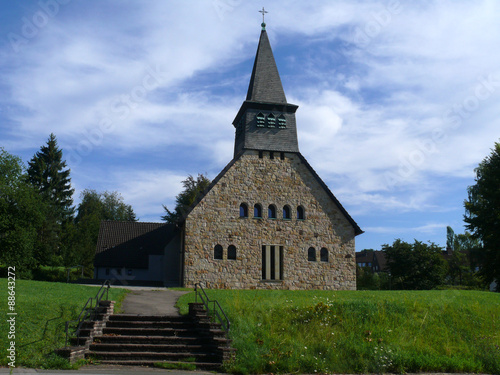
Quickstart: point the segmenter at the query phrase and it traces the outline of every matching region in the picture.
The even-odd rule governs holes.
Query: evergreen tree
[[[476,176],[475,181],[475,185],[468,187],[468,198],[464,203],[466,213],[464,217],[467,229],[469,229],[475,238],[481,240],[482,246],[478,252],[478,260],[480,264],[480,271],[486,281],[490,283],[497,279],[497,291],[500,291],[500,143],[495,143],[495,146],[490,155],[485,158],[475,170]]]
[[[36,153],[28,164],[28,172],[29,180],[38,190],[51,206],[54,211],[54,216],[59,223],[72,218],[74,212],[72,196],[75,190],[71,188],[70,169],[66,169],[66,162],[62,160],[62,150],[58,148],[57,141],[55,135],[51,133],[46,145],[42,146],[40,151]]]
[[[176,206],[173,212],[168,209],[164,204],[163,207],[166,212],[166,214],[160,218],[168,223],[175,223],[182,219],[189,209],[195,202],[198,196],[199,196],[208,188],[211,183],[209,179],[202,174],[198,174],[196,180],[191,174],[182,182],[184,190],[176,196]]]
[[[62,150],[58,148],[57,141],[54,134],[50,134],[49,138],[46,145],[42,146],[40,151],[36,153],[28,164],[28,179],[48,206],[43,225],[38,232],[38,236],[37,245],[35,249],[35,256],[39,264],[46,265],[60,265],[62,261],[61,253],[62,249],[63,227],[72,219],[74,211],[73,205],[72,195],[74,191],[71,187],[69,175],[71,170],[66,169],[66,162],[62,160]]]

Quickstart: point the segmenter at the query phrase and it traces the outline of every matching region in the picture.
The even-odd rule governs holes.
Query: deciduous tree
[[[0,264],[16,267],[16,272],[19,276],[28,277],[37,264],[34,250],[38,233],[43,223],[46,210],[44,203],[33,187],[28,183],[24,166],[20,158],[10,154],[2,148],[0,149]]]
[[[387,262],[387,266],[392,278],[392,285],[393,289],[415,289],[419,290],[432,289],[443,283],[446,272],[446,265],[442,255],[442,248],[433,243],[426,244],[416,240],[412,245],[397,238],[392,245],[383,245],[382,249],[385,253]]]

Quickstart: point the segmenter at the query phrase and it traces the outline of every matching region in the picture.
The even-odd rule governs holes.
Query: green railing
[[[217,300],[210,300],[200,283],[195,283],[195,302],[197,303],[199,298],[204,305],[207,310],[208,314],[212,319],[212,321],[217,320],[221,325],[225,332],[228,333],[230,328],[230,322],[227,316],[220,305]]]
[[[94,298],[89,298],[80,313],[77,319],[68,321],[66,322],[65,327],[66,338],[65,345],[67,348],[70,336],[77,336],[77,346],[81,345],[80,344],[80,333],[84,322],[89,321],[94,321],[97,313],[97,309],[103,299],[105,293],[107,301],[109,294],[110,283],[110,279],[103,282],[101,287]],[[74,329],[72,333],[70,333],[70,327],[73,323]]]

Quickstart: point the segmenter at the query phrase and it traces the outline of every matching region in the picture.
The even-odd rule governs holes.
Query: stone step
[[[143,328],[150,329],[155,328],[190,329],[194,329],[199,326],[194,322],[180,322],[158,321],[131,321],[133,320],[125,321],[121,321],[111,320],[106,323],[106,328]]]
[[[113,344],[153,344],[176,345],[181,344],[188,345],[209,344],[214,343],[217,345],[223,345],[226,343],[223,339],[219,340],[214,340],[209,337],[197,337],[161,336],[145,336],[141,335],[129,336],[123,335],[119,336],[115,335],[106,335],[102,336],[98,336],[94,338],[94,343]]]
[[[191,336],[198,337],[208,336],[221,337],[225,336],[225,330],[213,330],[199,329],[195,327],[186,329],[182,328],[143,328],[145,327],[137,328],[131,328],[107,327],[103,329],[103,335],[111,335],[134,336],[138,335],[143,336],[174,336],[187,337]]]
[[[171,361],[151,360],[99,360],[97,364],[104,365],[111,365],[132,366],[155,367],[159,364],[168,364],[175,368],[175,367],[185,365],[192,365],[196,367],[196,369],[203,370],[212,371],[216,371],[220,369],[221,365],[220,363],[202,362]]]
[[[145,344],[133,343],[96,343],[94,340],[94,343],[90,345],[90,351],[95,352],[143,352],[166,353],[178,353],[217,354],[217,347],[205,345],[185,344],[153,344],[149,343]]]
[[[151,321],[159,322],[163,321],[174,322],[192,322],[192,319],[190,317],[182,316],[171,316],[149,315],[144,315],[122,314],[114,314],[109,317],[109,321],[146,321],[153,322]]]
[[[136,351],[132,352],[128,351],[118,352],[113,351],[109,352],[103,351],[89,351],[85,357],[96,361],[100,361],[104,360],[108,361],[112,360],[117,361],[124,360],[128,361],[132,360],[141,361],[179,361],[206,362],[210,363],[217,362],[221,363],[221,355],[214,353],[200,353],[182,352],[178,353],[174,352],[173,353],[165,352],[150,352],[146,351],[142,352]]]

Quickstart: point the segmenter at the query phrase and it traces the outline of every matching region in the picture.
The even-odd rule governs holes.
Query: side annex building
[[[119,222],[102,222],[96,251],[95,279],[116,278],[125,282],[151,282],[167,286],[193,287],[195,283],[201,282],[209,288],[254,289],[315,289],[348,290],[356,289],[355,237],[363,232],[299,151],[295,113],[298,107],[287,102],[265,27],[263,24],[247,95],[234,120],[235,136],[234,156],[178,224]]]

